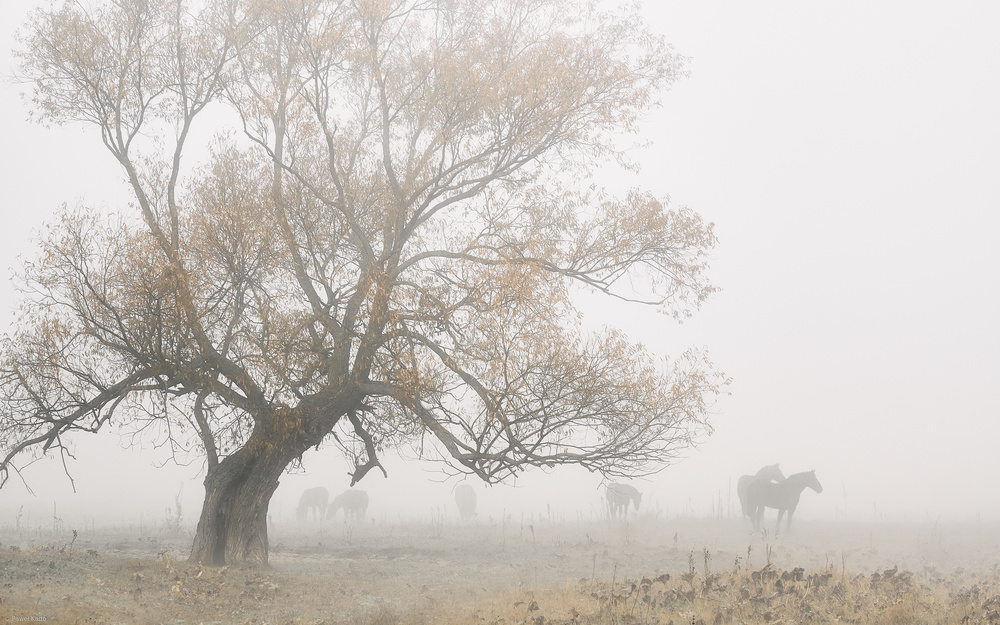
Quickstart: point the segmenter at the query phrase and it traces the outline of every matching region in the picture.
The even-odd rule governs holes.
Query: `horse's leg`
[[[787,519],[787,528],[789,532],[791,527],[792,521],[792,517],[795,509],[794,507],[789,509]]]
[[[775,533],[777,535],[779,532],[782,518],[785,513],[785,509],[779,507]]]

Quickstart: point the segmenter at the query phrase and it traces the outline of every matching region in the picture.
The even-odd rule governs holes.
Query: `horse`
[[[641,501],[641,494],[637,489],[630,485],[617,483],[610,483],[606,489],[606,500],[611,518],[624,518],[627,516],[629,501],[633,502],[635,510],[638,511]]]
[[[468,484],[460,484],[455,488],[454,495],[455,501],[460,513],[461,518],[464,520],[472,519],[476,514],[477,498],[476,492],[472,486]]]
[[[782,517],[787,510],[787,529],[790,530],[793,515],[803,490],[808,487],[820,494],[823,490],[813,470],[788,476],[783,482],[777,483],[761,480],[755,480],[750,483],[747,493],[748,505],[751,511],[755,530],[759,528],[765,508],[778,509],[778,517],[776,527],[776,533],[780,527]]]
[[[309,511],[312,510],[316,515],[316,520],[323,521],[323,514],[326,510],[326,503],[330,496],[330,492],[320,485],[316,487],[304,490],[299,498],[299,504],[295,511],[295,517],[301,522],[306,520],[309,516]]]
[[[754,476],[744,475],[740,477],[737,483],[737,493],[741,506],[742,512],[744,517],[751,517],[751,511],[747,502],[747,490],[751,482],[757,479],[766,481],[781,482],[785,480],[785,477],[781,471],[778,464],[762,467]]]
[[[349,520],[353,519],[360,522],[364,522],[369,501],[369,497],[366,491],[351,489],[345,491],[333,499],[328,508],[327,516],[332,518],[341,507],[344,511],[344,517],[345,523]]]

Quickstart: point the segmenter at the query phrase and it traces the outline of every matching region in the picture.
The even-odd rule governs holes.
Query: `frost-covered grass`
[[[791,535],[753,534],[739,520],[646,518],[627,522],[554,522],[529,516],[462,523],[446,518],[402,522],[384,519],[353,525],[333,521],[271,526],[271,565],[270,569],[208,568],[186,560],[193,528],[133,523],[77,528],[0,526],[0,617],[36,617],[59,623],[242,623],[395,625],[400,624],[588,624],[861,623],[1000,623],[1000,534],[995,526],[856,525],[802,522]]]

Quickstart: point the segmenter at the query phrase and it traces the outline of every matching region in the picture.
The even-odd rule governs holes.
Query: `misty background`
[[[646,2],[648,23],[688,58],[690,75],[663,96],[663,106],[644,121],[641,145],[629,152],[643,166],[638,175],[604,180],[614,191],[640,185],[715,222],[720,243],[712,254],[710,278],[723,289],[682,325],[641,307],[584,297],[587,324],[618,326],[659,354],[677,355],[689,346],[703,347],[734,382],[713,408],[715,433],[659,475],[633,482],[644,494],[642,509],[663,517],[739,515],[734,485],[740,475],[778,461],[785,475],[815,469],[825,491],[803,493],[796,519],[899,522],[1000,520],[1000,404],[1000,174],[1000,6],[982,2],[914,3],[691,2]],[[47,129],[29,122],[28,86],[12,81],[14,32],[35,2],[8,0],[0,6],[0,111],[6,123],[0,187],[0,268],[0,328],[7,331],[18,296],[7,277],[20,261],[35,256],[32,238],[64,202],[117,208],[128,198],[121,172],[92,129],[70,126]],[[68,460],[72,485],[58,458],[38,461],[25,472],[32,496],[14,473],[0,494],[0,523],[47,524],[54,512],[68,522],[160,522],[181,501],[185,523],[197,521],[204,493],[200,460],[179,468],[149,440],[129,450],[114,430],[76,438],[77,460]],[[514,484],[488,488],[478,483],[480,518],[527,514],[570,520],[604,513],[600,476],[573,467],[547,472],[533,469]],[[459,478],[447,478],[433,462],[399,459],[391,451],[384,460],[390,478],[373,471],[359,486],[371,494],[370,518],[391,520],[443,515],[458,518],[451,493]],[[333,447],[306,453],[302,472],[285,476],[270,506],[273,519],[290,521],[301,490],[322,484],[335,494],[349,485],[346,462]]]

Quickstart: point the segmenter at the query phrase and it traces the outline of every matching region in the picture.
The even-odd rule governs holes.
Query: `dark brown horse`
[[[301,496],[296,511],[298,521],[302,522],[309,518],[309,512],[313,511],[317,520],[322,520],[327,507],[329,496],[328,490],[324,487],[314,487],[304,491]]]
[[[352,519],[358,522],[364,522],[369,502],[369,497],[366,491],[351,489],[345,491],[333,499],[329,506],[327,514],[327,518],[333,518],[336,512],[343,507],[345,523]]]
[[[747,491],[751,483],[757,479],[765,481],[781,482],[785,480],[785,477],[781,471],[778,464],[764,466],[754,475],[744,475],[739,478],[737,485],[737,494],[740,501],[743,514],[746,517],[753,517],[747,501]]]
[[[611,518],[627,518],[629,503],[632,502],[636,511],[638,511],[641,501],[641,494],[637,489],[630,485],[617,483],[610,483],[606,489],[606,500]]]
[[[747,501],[754,524],[754,530],[759,528],[765,508],[778,509],[778,518],[776,528],[776,533],[780,525],[782,517],[787,511],[787,528],[790,530],[793,515],[803,490],[807,487],[811,488],[818,493],[822,493],[822,487],[815,475],[815,471],[793,474],[780,483],[760,480],[753,481],[748,485],[747,496]]]

